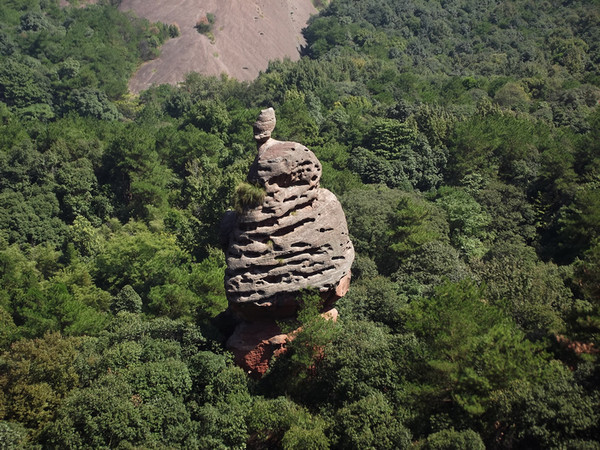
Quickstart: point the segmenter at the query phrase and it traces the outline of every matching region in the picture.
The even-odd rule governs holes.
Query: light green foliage
[[[315,429],[308,429],[294,424],[284,435],[282,441],[282,448],[286,450],[298,449],[299,448],[315,450],[326,449],[330,448],[328,440],[322,429],[323,425],[322,423],[321,426]]]
[[[435,217],[431,217],[437,212],[421,199],[417,198],[406,197],[401,199],[397,207],[397,211],[393,219],[390,239],[391,241],[390,249],[400,260],[418,252],[422,246],[433,241],[443,239],[446,232],[443,222]]]
[[[350,190],[361,188],[362,184],[358,175],[348,169],[348,162],[349,156],[348,149],[344,146],[334,143],[329,143],[322,146],[311,146],[311,149],[315,154],[321,163],[323,168],[323,173],[321,179],[321,186],[330,190],[338,196]]]
[[[54,414],[61,400],[74,388],[78,386],[79,377],[73,366],[73,362],[78,354],[78,349],[82,342],[81,338],[64,337],[57,333],[46,333],[42,339],[28,340],[22,340],[13,344],[9,350],[3,353],[0,362],[1,369],[0,386],[4,405],[0,409],[0,418],[11,421],[21,423],[32,429],[39,429],[54,418]]]
[[[222,279],[224,272],[224,257],[214,249],[209,251],[209,257],[200,263],[192,263],[190,255],[177,244],[175,236],[162,232],[152,232],[143,224],[131,222],[109,235],[103,245],[103,250],[93,261],[94,275],[99,286],[116,295],[128,284],[141,297],[144,309],[156,315],[165,315],[173,318],[190,317],[194,314],[199,314],[203,317],[212,317],[224,308],[225,303]]]
[[[98,255],[96,262],[96,275],[99,282],[110,289],[120,290],[126,285],[131,285],[139,294],[147,295],[152,286],[168,283],[172,277],[176,277],[180,265],[189,264],[189,258],[176,244],[174,237],[164,234],[152,233],[143,225],[132,222],[110,237],[106,245],[105,251]]]
[[[296,329],[300,328],[290,346],[290,350],[292,364],[304,370],[308,369],[314,365],[321,357],[322,352],[325,345],[330,342],[334,334],[334,321],[328,320],[319,314],[322,308],[322,301],[318,292],[308,290],[303,292],[299,300],[299,308],[297,316],[297,323],[292,326]]]
[[[427,450],[485,450],[485,446],[480,436],[472,430],[457,431],[453,429],[436,432],[428,436],[423,448]]]
[[[420,131],[426,136],[430,145],[437,147],[446,145],[450,133],[454,126],[457,119],[453,114],[446,109],[435,105],[425,104],[420,104],[414,114],[414,118]]]
[[[90,267],[75,258],[72,263],[62,269],[53,276],[52,281],[66,285],[75,300],[85,305],[93,308],[99,311],[108,311],[112,301],[112,297],[109,292],[101,289],[96,285],[90,273]]]
[[[445,210],[447,216],[447,220],[450,227],[450,238],[452,244],[467,256],[477,258],[483,256],[487,250],[485,243],[486,238],[490,237],[487,229],[491,221],[491,217],[487,212],[466,190],[453,188],[444,188],[439,191],[440,196],[436,202]]]
[[[8,450],[16,450],[20,448],[23,448],[27,439],[27,433],[26,429],[19,424],[12,423],[10,422],[0,421],[0,445]]]
[[[73,222],[73,224],[69,226],[69,230],[71,241],[82,256],[93,256],[102,251],[105,243],[105,239],[102,235],[103,230],[93,227],[89,220],[83,216],[77,216]]]
[[[213,101],[200,101],[192,105],[192,106],[184,122],[189,123],[202,130],[213,135],[225,135],[231,123],[231,119],[225,105],[219,101]]]
[[[80,273],[84,278],[74,276],[68,281],[77,281],[68,287],[61,278],[68,272],[59,273],[52,280],[44,281],[42,273],[36,269],[36,261],[28,262],[25,256],[15,245],[0,252],[0,261],[4,261],[4,272],[1,278],[0,304],[13,318],[7,322],[9,327],[11,322],[19,325],[19,333],[11,336],[40,337],[47,331],[61,331],[71,335],[86,333],[94,333],[102,329],[106,322],[106,314],[97,309],[102,309],[102,298],[106,293],[90,286],[91,280],[87,278],[87,289],[85,277],[87,273]],[[43,252],[36,248],[32,248],[31,255],[39,255],[37,265],[44,265]]]
[[[255,397],[246,420],[248,426],[249,444],[256,447],[280,445],[284,448],[293,449],[297,448],[318,449],[329,449],[329,443],[324,431],[326,424],[323,420],[310,414],[307,410],[301,407],[284,397],[278,397],[274,399],[267,399],[260,397]]]
[[[202,300],[202,307],[197,309],[196,313],[199,318],[208,317],[213,317],[226,308],[226,303],[225,292],[223,284],[224,272],[226,267],[224,254],[219,250],[211,247],[208,251],[208,256],[202,261],[192,266],[192,270],[190,276],[190,286],[191,290],[199,295]]]

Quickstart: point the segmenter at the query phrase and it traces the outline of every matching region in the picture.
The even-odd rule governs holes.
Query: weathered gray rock
[[[292,317],[297,309],[297,299],[300,291],[309,288],[319,289],[327,309],[347,291],[354,254],[354,250],[349,238],[345,216],[340,204],[333,193],[319,187],[322,168],[314,153],[300,143],[276,141],[270,137],[275,124],[274,112],[271,108],[263,111],[253,128],[259,151],[248,176],[249,182],[263,187],[266,193],[263,204],[248,208],[234,217],[230,214],[224,221],[223,243],[227,244],[225,286],[231,310],[245,320]]]

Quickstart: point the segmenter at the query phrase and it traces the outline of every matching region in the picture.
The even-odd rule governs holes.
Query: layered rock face
[[[247,181],[264,189],[264,201],[237,214],[231,213],[224,221],[223,232],[226,249],[227,266],[225,284],[230,309],[242,323],[229,341],[230,347],[245,348],[246,355],[255,350],[257,337],[242,339],[241,334],[250,335],[265,330],[260,340],[275,339],[279,345],[281,341],[272,325],[274,320],[294,317],[298,307],[298,294],[304,289],[311,288],[319,291],[323,300],[323,311],[331,310],[334,302],[346,293],[350,279],[350,270],[354,257],[354,250],[349,238],[345,217],[339,202],[331,192],[319,187],[322,168],[314,153],[300,143],[275,141],[270,136],[275,124],[274,112],[271,108],[262,112],[255,126],[255,137],[258,147],[258,154],[250,170]]]

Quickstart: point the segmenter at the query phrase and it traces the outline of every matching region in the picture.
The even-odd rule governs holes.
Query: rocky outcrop
[[[354,250],[349,238],[344,213],[335,195],[319,186],[322,168],[314,153],[300,143],[276,141],[270,137],[276,122],[274,112],[271,108],[262,112],[253,128],[259,151],[248,175],[248,182],[265,191],[262,200],[224,218],[222,233],[226,251],[227,267],[225,277],[225,284],[230,310],[242,323],[229,341],[230,348],[236,347],[247,356],[252,353],[266,355],[269,351],[258,352],[249,349],[258,338],[248,338],[250,329],[267,330],[260,337],[263,348],[274,348],[281,342],[278,338],[274,347],[270,341],[276,334],[266,322],[295,316],[298,306],[298,297],[301,291],[309,288],[318,290],[323,300],[323,311],[331,309],[335,301],[346,293],[350,279],[350,270],[354,257]],[[247,323],[262,323],[258,328]]]

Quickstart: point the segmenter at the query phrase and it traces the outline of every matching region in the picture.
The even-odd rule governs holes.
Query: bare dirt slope
[[[288,57],[293,60],[299,59],[299,49],[304,43],[301,31],[305,26],[310,15],[317,12],[310,0],[122,0],[120,10],[125,11],[131,10],[140,17],[169,24],[177,24],[182,32],[179,37],[168,41],[162,46],[160,58],[144,63],[129,82],[130,91],[138,93],[154,84],[175,84],[183,80],[188,72],[197,72],[207,75],[219,75],[223,73],[240,80],[251,80],[267,68],[268,61]],[[214,14],[215,20],[212,32],[215,38],[212,42],[208,37],[199,33],[194,27],[199,19],[206,17],[207,13]]]

